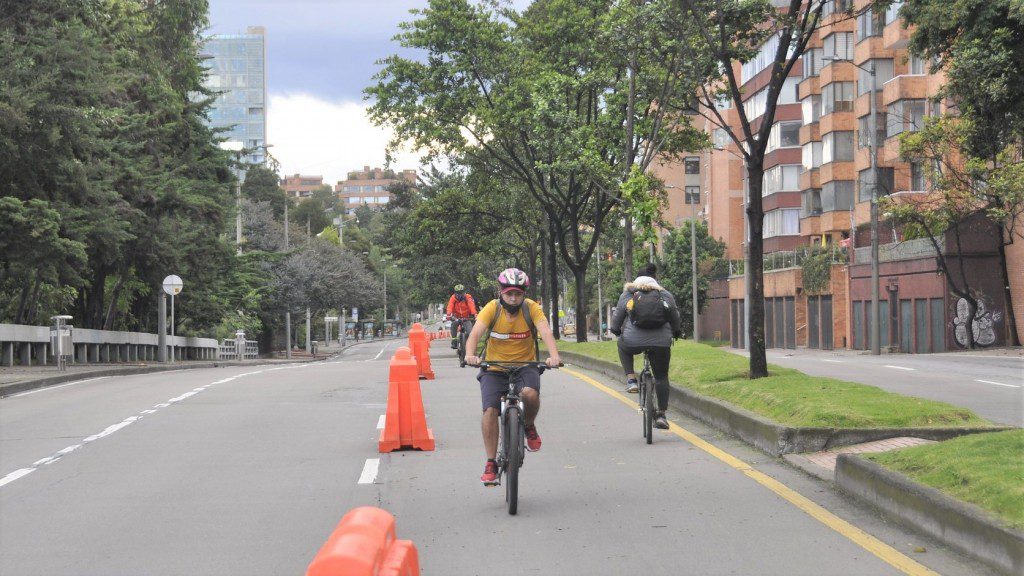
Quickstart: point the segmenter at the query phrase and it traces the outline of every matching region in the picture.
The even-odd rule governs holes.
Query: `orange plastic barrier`
[[[420,323],[414,323],[408,333],[409,347],[413,356],[415,357],[419,372],[419,377],[426,379],[434,379],[435,375],[432,369],[429,354],[429,342],[425,331]]]
[[[415,546],[410,540],[396,540],[395,518],[386,511],[379,508],[366,506],[350,510],[342,519],[307,568],[306,576],[419,576],[418,554]]]
[[[431,429],[427,428],[425,413],[419,381],[417,363],[407,347],[399,347],[390,362],[389,389],[384,428],[381,432],[379,440],[379,452],[384,453],[405,448],[409,448],[430,451],[435,450],[435,440]]]

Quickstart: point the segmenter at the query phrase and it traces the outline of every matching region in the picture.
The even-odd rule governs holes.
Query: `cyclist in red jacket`
[[[454,292],[451,296],[447,304],[446,313],[451,322],[451,349],[458,349],[459,330],[465,320],[472,320],[477,315],[477,308],[474,300],[471,294],[466,293],[465,288],[461,283],[454,286]]]

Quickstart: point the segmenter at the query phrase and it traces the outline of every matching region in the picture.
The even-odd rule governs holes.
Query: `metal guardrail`
[[[937,256],[934,247],[930,238],[920,238],[916,239],[879,245],[879,262],[886,262],[924,258]],[[864,247],[855,249],[855,261],[859,264],[871,263],[871,247]],[[938,242],[940,249],[944,250],[943,241]]]
[[[838,247],[832,247],[825,249],[805,249],[789,251],[781,251],[764,254],[763,261],[763,270],[766,272],[800,267],[806,258],[824,253],[828,254],[830,262],[834,264],[842,264],[847,262],[847,256],[846,249]],[[729,277],[743,276],[745,262],[741,259],[729,260]]]
[[[151,361],[156,360],[158,349],[158,334],[84,329],[71,327],[71,350],[64,351],[69,364]],[[0,366],[14,366],[16,358],[22,366],[56,364],[54,348],[51,338],[51,327],[7,324],[0,324]],[[166,344],[169,350],[174,350],[175,360],[215,360],[219,346],[215,339],[180,336],[166,336]]]

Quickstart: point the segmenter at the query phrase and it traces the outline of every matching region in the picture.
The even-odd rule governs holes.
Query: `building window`
[[[689,175],[691,174],[700,175],[700,163],[699,158],[695,157],[688,157],[684,159],[684,173]]]
[[[838,32],[827,36],[824,40],[824,56],[842,60],[853,60],[853,32]]]
[[[778,165],[764,171],[762,190],[762,196],[767,196],[775,193],[785,191],[795,191],[799,190],[799,165],[793,164],[791,165]]]
[[[700,204],[700,195],[701,193],[700,186],[686,186],[684,190],[684,203],[687,205]]]
[[[921,75],[926,74],[926,60],[916,55],[910,55],[908,63],[908,73],[911,75]]]
[[[842,211],[850,210],[853,206],[854,190],[854,181],[833,181],[823,184],[821,194],[821,204],[823,212]]]
[[[829,132],[822,137],[822,163],[826,164],[831,162],[848,161],[853,161],[853,131]]]
[[[768,211],[764,214],[763,227],[763,238],[769,238],[779,236],[788,236],[799,235],[799,223],[800,209],[780,209]]]
[[[840,13],[849,12],[853,6],[853,0],[825,0],[822,10],[822,19],[835,13]]]
[[[819,48],[815,48],[811,49],[807,49],[802,57],[803,71],[803,77],[806,78],[818,76],[823,65],[823,49]]]
[[[897,21],[899,18],[899,11],[904,3],[904,0],[897,0],[888,6],[884,15],[884,24],[887,25]]]
[[[857,41],[858,43],[870,37],[877,36],[881,36],[884,25],[884,13],[877,13],[870,7],[857,15]]]
[[[799,131],[802,121],[785,121],[776,123],[772,128],[769,137],[769,141],[766,152],[770,152],[780,148],[795,147],[799,147]]]
[[[928,187],[923,164],[919,162],[910,162],[910,171],[911,175],[910,188],[911,191],[926,191]]]
[[[886,137],[892,137],[903,132],[908,132],[919,131],[923,126],[925,111],[925,100],[920,99],[916,100],[900,100],[893,103],[888,107],[888,115],[886,127]]]
[[[821,114],[821,95],[817,94],[813,94],[802,100],[802,115],[803,125],[809,125],[819,121]]]
[[[879,198],[891,194],[894,189],[894,169],[890,167],[878,167],[879,180],[878,195]],[[866,169],[858,172],[858,202],[864,202],[872,200],[872,178],[870,169]]]
[[[722,128],[716,128],[713,133],[713,143],[716,148],[721,149],[725,148],[730,142],[731,138],[726,130]]]
[[[803,171],[807,171],[819,168],[822,163],[822,151],[823,149],[821,141],[815,141],[803,145],[802,150],[802,167]]]
[[[820,215],[822,211],[821,189],[809,189],[802,192],[801,217],[806,217]]]
[[[876,73],[875,84],[876,92],[881,91],[884,84],[893,78],[893,59],[872,59],[863,64],[864,67],[870,69],[871,64],[874,64]],[[858,95],[862,95],[870,92],[871,82],[871,76],[865,69],[858,69]]]
[[[871,118],[869,114],[858,119],[858,148],[870,147],[870,130]],[[881,146],[886,137],[887,112],[876,112],[876,146]]]
[[[845,81],[847,82],[834,82],[826,85],[822,91],[822,116],[836,112],[853,111],[854,89],[853,82]]]

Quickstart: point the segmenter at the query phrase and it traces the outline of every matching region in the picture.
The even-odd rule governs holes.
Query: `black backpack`
[[[627,313],[634,326],[645,329],[654,329],[659,328],[669,321],[669,304],[664,299],[660,290],[652,290],[648,291],[636,290],[626,305]]]

